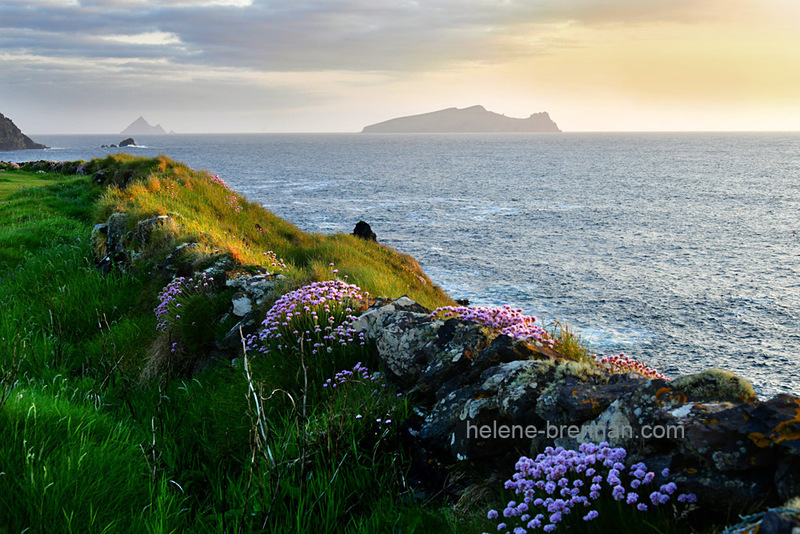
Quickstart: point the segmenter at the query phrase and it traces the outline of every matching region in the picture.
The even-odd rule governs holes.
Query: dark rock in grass
[[[376,241],[376,235],[371,228],[369,224],[362,220],[360,220],[355,226],[352,235],[363,239],[368,240]]]
[[[226,333],[219,345],[221,349],[231,349],[238,352],[242,350],[242,335],[246,337],[254,333],[258,330],[259,323],[257,310],[253,310],[244,315],[244,317]]]
[[[167,256],[157,267],[165,281],[170,281],[176,276],[192,276],[193,270],[188,262],[185,261],[186,255],[190,250],[198,249],[200,245],[195,242],[183,243],[174,248]]]
[[[148,244],[154,231],[174,223],[171,217],[167,215],[161,215],[139,221],[135,229],[128,235],[128,239],[135,239],[139,245],[144,245]]]
[[[135,142],[132,138],[127,138],[122,141],[118,145],[120,148],[130,146],[137,146]]]

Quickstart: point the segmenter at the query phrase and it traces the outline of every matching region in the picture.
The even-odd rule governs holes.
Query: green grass
[[[178,242],[199,241],[206,256],[219,250],[245,265],[259,265],[266,250],[273,250],[288,262],[286,290],[331,276],[330,262],[371,293],[398,297],[407,292],[432,305],[451,302],[410,257],[345,235],[327,236],[306,234],[196,172],[165,159],[143,160],[120,157],[86,165],[93,178],[21,171],[0,172],[0,338],[0,432],[6,439],[0,449],[0,532],[178,532],[259,531],[267,518],[267,532],[336,531],[382,531],[388,523],[409,524],[408,532],[448,521],[427,506],[401,505],[398,497],[408,462],[397,446],[397,429],[408,407],[388,389],[376,392],[370,383],[354,387],[347,399],[322,390],[322,378],[371,355],[363,348],[339,351],[300,380],[301,364],[294,353],[259,358],[252,367],[268,434],[263,442],[253,442],[254,422],[241,357],[233,365],[221,360],[193,378],[172,373],[144,382],[141,374],[159,341],[153,311],[162,282],[149,272]],[[152,243],[132,272],[101,274],[95,266],[91,229],[118,209],[131,213],[131,223],[154,214],[170,214],[178,224],[179,232]],[[187,351],[209,351],[212,339],[186,327]],[[379,429],[374,425],[376,415],[396,414],[395,426]],[[220,310],[200,304],[197,312],[219,319]],[[278,383],[289,386],[285,393],[268,389]],[[356,411],[373,422],[359,426]],[[231,209],[232,196],[242,209]]]
[[[23,188],[34,188],[49,184],[55,181],[63,180],[63,176],[47,173],[40,173],[18,170],[20,171],[8,171],[0,172],[0,202],[6,200],[11,193]]]
[[[265,264],[264,252],[271,250],[287,262],[282,292],[332,277],[330,263],[366,292],[396,298],[405,294],[431,308],[453,302],[428,278],[413,259],[381,245],[345,235],[308,235],[198,172],[163,157],[149,160],[120,155],[85,164],[90,177],[22,171],[0,172],[0,410],[0,532],[403,532],[480,532],[491,527],[484,513],[503,499],[500,488],[479,490],[455,507],[440,499],[418,500],[405,482],[411,460],[400,442],[400,425],[414,407],[390,386],[368,380],[353,380],[334,390],[321,385],[329,377],[360,362],[375,372],[380,366],[373,347],[352,345],[315,358],[294,348],[269,347],[269,354],[248,354],[248,379],[242,354],[221,353],[214,345],[229,295],[196,295],[187,300],[187,321],[168,335],[157,332],[153,310],[164,281],[153,269],[177,244],[193,241],[201,244],[183,267],[203,266],[222,253],[249,268]],[[94,262],[102,247],[91,241],[92,228],[118,210],[130,214],[129,230],[144,218],[165,213],[177,223],[138,248],[141,254],[129,272],[100,273]],[[177,340],[185,366],[148,367]],[[559,335],[564,350],[581,359],[580,344],[567,329]]]

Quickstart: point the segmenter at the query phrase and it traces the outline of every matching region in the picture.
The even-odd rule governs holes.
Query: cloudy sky
[[[26,133],[117,133],[139,116],[177,132],[296,132],[359,131],[364,125],[404,115],[478,104],[515,118],[546,110],[564,131],[800,130],[800,0],[0,0],[0,112],[13,119]]]

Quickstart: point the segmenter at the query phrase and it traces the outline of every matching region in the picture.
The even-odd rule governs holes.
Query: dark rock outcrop
[[[355,226],[352,235],[367,240],[377,241],[377,236],[371,228],[369,224],[362,220],[360,220]]]
[[[558,126],[550,118],[548,113],[544,112],[532,114],[526,119],[513,118],[485,110],[483,106],[478,105],[463,109],[451,108],[423,114],[397,118],[367,126],[363,129],[362,133],[512,133],[560,133]]]
[[[117,146],[122,147],[133,146],[137,146],[133,138],[127,138],[119,142],[121,143]]]
[[[726,371],[710,370],[670,380],[650,379],[634,373],[614,374],[590,362],[569,361],[551,349],[498,334],[494,330],[458,319],[434,320],[424,308],[405,297],[363,313],[356,325],[374,343],[389,378],[420,403],[417,417],[406,422],[406,440],[413,447],[412,456],[427,463],[414,468],[430,480],[447,481],[447,473],[462,466],[480,480],[500,481],[521,455],[532,457],[549,445],[575,449],[582,443],[606,441],[627,450],[630,462],[643,461],[653,469],[669,468],[681,491],[695,493],[702,508],[723,514],[730,509],[745,510],[754,506],[780,504],[800,492],[800,398],[783,394],[767,401],[758,401],[750,383]],[[463,487],[429,488],[458,494]]]
[[[0,151],[22,150],[33,149],[43,149],[47,146],[35,142],[27,136],[23,134],[20,130],[11,120],[0,114]]]

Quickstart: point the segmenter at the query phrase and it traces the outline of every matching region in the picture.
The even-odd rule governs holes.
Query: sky
[[[494,112],[521,118],[546,110],[563,131],[800,131],[800,0],[71,0],[0,0],[0,111],[28,134],[118,133],[139,116],[179,133],[280,132],[358,132],[366,125],[397,117],[448,108],[481,105]]]

